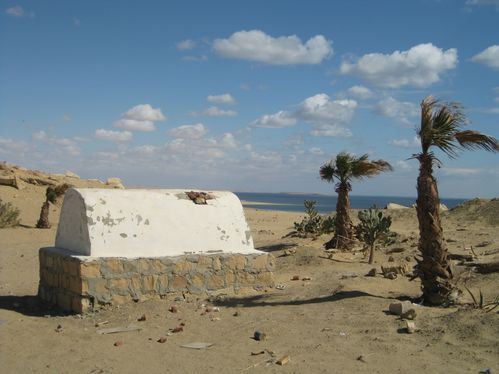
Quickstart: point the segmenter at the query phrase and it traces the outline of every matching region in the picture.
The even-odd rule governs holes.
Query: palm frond
[[[336,177],[337,177],[336,173],[336,169],[334,161],[335,160],[331,160],[320,167],[320,171],[319,171],[321,179],[330,182]]]
[[[499,152],[499,141],[495,138],[481,133],[477,131],[471,130],[466,130],[455,133],[455,138],[459,144],[462,148],[471,150],[480,149],[493,152]]]
[[[387,161],[381,160],[374,160],[372,161],[364,159],[362,161],[356,162],[354,166],[352,171],[352,175],[354,178],[361,179],[365,177],[372,177],[377,175],[385,171],[392,171],[393,169],[391,165]]]

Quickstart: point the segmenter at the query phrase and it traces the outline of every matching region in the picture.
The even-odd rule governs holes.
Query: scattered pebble
[[[254,339],[258,341],[262,341],[266,339],[266,334],[262,332],[258,331],[255,331],[254,334]]]
[[[294,275],[291,279],[292,281],[296,281],[300,280],[300,276],[298,275]]]
[[[178,311],[178,307],[176,305],[172,305],[168,310],[172,313],[177,313]]]
[[[288,363],[289,363],[290,359],[290,356],[288,355],[286,355],[282,357],[278,360],[277,360],[276,364],[279,365],[283,366],[284,365]]]
[[[156,341],[159,343],[165,343],[167,340],[167,338],[165,337],[161,337]]]
[[[63,331],[64,330],[62,326],[62,325],[59,324],[56,328],[55,331],[59,333]]]
[[[146,321],[146,316],[144,313],[142,316],[137,319],[137,320],[141,322]]]
[[[120,341],[116,341],[114,344],[114,346],[118,347],[123,345],[124,343],[123,341],[119,340]]]

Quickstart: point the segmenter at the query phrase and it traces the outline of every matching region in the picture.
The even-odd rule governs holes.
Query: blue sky
[[[419,102],[427,95],[462,103],[473,128],[499,139],[499,0],[325,1],[27,1],[0,1],[0,160],[53,172],[73,171],[85,178],[121,177],[126,185],[219,189],[259,192],[305,192],[332,193],[333,186],[318,179],[319,166],[341,151],[385,159],[393,165],[396,171],[354,184],[352,194],[414,196],[419,164],[409,157],[419,151],[414,129],[419,120]],[[479,151],[463,153],[457,161],[438,153],[443,165],[437,172],[441,197],[495,197],[499,188],[499,165],[497,155]]]

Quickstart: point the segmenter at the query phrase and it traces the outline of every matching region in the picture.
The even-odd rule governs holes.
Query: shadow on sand
[[[55,307],[44,303],[35,295],[16,296],[10,295],[8,296],[0,296],[0,309],[8,310],[17,312],[26,316],[38,317],[51,316],[51,317],[58,316],[66,316],[71,314],[58,309]]]

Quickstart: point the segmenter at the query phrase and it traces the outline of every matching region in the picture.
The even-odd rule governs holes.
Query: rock
[[[178,307],[175,305],[171,306],[170,307],[168,310],[172,313],[177,313],[178,311]]]
[[[384,274],[384,277],[388,279],[393,280],[397,279],[397,277],[398,277],[396,273],[392,272],[389,272]]]
[[[255,331],[254,334],[254,339],[258,341],[261,341],[266,339],[266,334],[262,332],[258,331]]]
[[[106,184],[107,185],[117,189],[123,189],[125,188],[120,178],[113,177],[107,179]]]
[[[394,302],[389,305],[389,312],[394,315],[397,315],[403,318],[414,319],[416,316],[416,311],[413,304],[408,301],[403,301],[405,302]]]
[[[292,281],[296,281],[300,280],[300,276],[298,275],[294,275],[291,279]]]
[[[116,341],[114,344],[114,346],[118,347],[123,345],[124,343],[123,341],[119,340],[120,341]]]
[[[393,256],[389,256],[388,261],[389,262],[394,262],[395,260]]]
[[[65,175],[67,177],[71,178],[80,179],[80,178],[77,174],[73,173],[75,172],[67,171]]]
[[[156,341],[159,343],[165,343],[167,340],[167,338],[165,337],[161,337]]]
[[[376,268],[372,268],[366,275],[366,276],[375,277],[377,272]]]
[[[8,186],[13,187],[17,189],[20,189],[24,188],[24,184],[22,184],[22,188],[21,188],[21,184],[22,182],[17,177],[15,174],[0,174],[0,185]]]
[[[276,362],[277,365],[281,365],[282,366],[288,363],[289,363],[290,359],[289,355],[286,355],[282,357],[278,360]]]
[[[137,319],[137,320],[141,322],[146,321],[146,316],[144,313],[142,316]]]
[[[399,204],[393,203],[388,203],[385,207],[384,209],[391,210],[397,210],[404,209],[408,209],[408,207]]]
[[[406,330],[408,334],[412,334],[416,332],[417,330],[415,323],[412,321],[406,321]]]
[[[383,273],[385,277],[390,273],[398,274],[403,275],[410,272],[411,268],[410,264],[404,262],[402,263],[395,264],[391,263],[387,263],[382,265],[381,267],[382,273]]]

